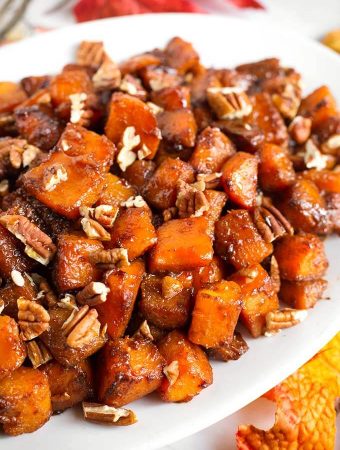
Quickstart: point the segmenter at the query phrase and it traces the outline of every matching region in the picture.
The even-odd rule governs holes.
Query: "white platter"
[[[239,361],[227,363],[213,363],[214,375],[214,384],[188,404],[163,404],[154,394],[131,405],[139,417],[139,422],[131,427],[111,427],[83,422],[80,410],[74,409],[52,418],[44,427],[33,434],[12,438],[0,436],[0,448],[8,450],[69,450],[103,448],[114,448],[128,450],[152,450],[180,439],[214,423],[239,409],[261,395],[295,370],[320,349],[340,328],[340,302],[337,296],[339,292],[340,240],[331,237],[326,243],[330,264],[328,273],[329,287],[327,294],[332,300],[319,302],[309,315],[305,322],[272,338],[248,339],[250,349]],[[340,58],[320,45],[291,33],[275,29],[266,23],[251,22],[233,18],[196,15],[170,15],[148,15],[106,20],[69,27],[10,45],[0,49],[0,80],[16,80],[24,76],[57,72],[66,63],[72,61],[76,46],[80,40],[103,40],[112,58],[119,60],[136,53],[164,45],[169,38],[177,34],[194,43],[204,64],[225,67],[266,57],[279,56],[284,64],[294,66],[303,74],[306,92],[322,84],[328,84],[340,103]]]

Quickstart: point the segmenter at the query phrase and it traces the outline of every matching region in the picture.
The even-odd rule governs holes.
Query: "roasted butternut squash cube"
[[[242,269],[231,276],[230,279],[235,282],[240,286],[241,290],[243,305],[242,304],[241,317],[242,321],[253,336],[256,337],[260,336],[263,332],[266,322],[266,314],[271,311],[275,310],[279,308],[278,298],[275,292],[272,279],[260,264],[256,264]]]
[[[98,313],[98,319],[103,325],[107,324],[107,329],[108,333],[111,338],[117,338],[123,336],[131,317],[139,289],[145,270],[144,262],[141,260],[136,260],[129,265],[115,269],[109,272],[105,278],[105,282],[110,291],[105,302],[96,306]]]
[[[328,232],[329,226],[325,201],[315,183],[309,179],[298,178],[291,187],[288,188],[282,195],[282,199],[277,202],[278,207],[282,213],[296,230],[307,232],[324,234]]]
[[[124,178],[143,195],[144,187],[148,181],[154,173],[156,169],[156,165],[154,161],[141,160],[137,160],[127,168],[124,174]]]
[[[154,245],[157,239],[155,229],[152,223],[152,214],[148,207],[130,207],[121,211],[119,216],[116,220],[111,231],[111,240],[108,247],[112,248],[121,247],[127,249],[129,260],[132,260],[142,255]]]
[[[110,340],[104,347],[98,356],[97,364],[98,378],[98,383],[97,388],[99,400],[105,404],[116,407],[120,407],[140,398],[150,393],[158,388],[162,380],[163,374],[164,361],[156,346],[148,339],[141,337],[126,337],[121,339]]]
[[[55,360],[51,360],[38,368],[47,376],[51,392],[52,408],[54,412],[60,412],[92,397],[94,388],[93,383],[93,377],[92,368],[88,360],[84,360],[75,366],[73,367],[64,367]]]
[[[192,271],[193,281],[193,287],[195,292],[205,287],[210,284],[219,282],[223,279],[224,273],[224,268],[223,263],[220,257],[214,256],[210,263],[203,267],[197,268]]]
[[[241,291],[240,287],[235,282],[223,280],[211,286],[199,290],[196,295],[194,308],[192,314],[192,319],[188,334],[189,341],[207,348],[215,347],[232,341],[236,325],[242,308]]]
[[[227,195],[223,192],[210,189],[204,190],[204,194],[209,204],[209,207],[207,211],[205,211],[203,215],[208,219],[213,229],[215,223],[220,217],[223,209],[227,201]]]
[[[0,83],[0,113],[8,113],[13,111],[15,107],[24,101],[27,97],[26,93],[19,84],[12,82],[8,82],[4,81]]]
[[[0,318],[0,380],[22,365],[26,356],[26,348],[23,342],[19,336],[19,330],[16,321],[8,316],[2,315]]]
[[[158,391],[163,401],[170,402],[187,402],[197,395],[205,388],[212,384],[213,380],[213,375],[211,366],[205,353],[199,346],[189,341],[182,332],[175,330],[170,333],[157,344],[160,352],[164,358],[168,367],[173,369],[168,372],[168,377],[164,377]]]
[[[157,243],[150,252],[149,267],[151,272],[166,271],[178,272],[182,270],[190,270],[199,267],[206,266],[212,259],[213,255],[212,240],[209,234],[209,221],[204,217],[195,217],[182,219],[171,220],[160,226],[157,230]]]
[[[24,284],[23,286],[19,286],[15,284],[12,280],[7,280],[6,284],[0,290],[0,300],[2,300],[4,305],[3,313],[17,320],[18,307],[17,306],[17,301],[20,296],[33,301],[35,301],[38,293],[36,287],[32,285],[32,281],[28,278],[27,274],[23,274]]]
[[[175,205],[177,196],[177,185],[179,180],[182,180],[188,183],[192,183],[194,180],[194,170],[191,165],[179,159],[166,158],[159,166],[146,185],[144,191],[144,196],[148,203],[158,209],[166,209]]]
[[[94,335],[91,341],[77,348],[70,347],[66,342],[67,338],[62,327],[66,320],[68,320],[72,312],[72,310],[56,306],[49,309],[50,321],[50,328],[40,336],[41,339],[55,359],[63,366],[75,366],[99,350],[106,343],[106,338],[102,333],[98,336]]]
[[[311,234],[299,234],[291,236],[285,236],[278,241],[275,247],[274,255],[277,261],[282,279],[292,281],[302,281],[319,279],[324,275],[328,266],[328,263],[324,248],[324,244],[320,238]]]
[[[327,281],[320,279],[315,280],[307,281],[292,281],[282,280],[279,294],[279,298],[293,308],[298,309],[306,309],[314,307],[317,301],[321,299],[324,292],[327,286]]]
[[[171,110],[165,110],[157,115],[157,122],[163,138],[170,143],[177,146],[192,147],[195,145],[197,126],[194,115],[190,109],[186,109]]]
[[[215,247],[218,254],[237,269],[263,261],[268,256],[272,253],[273,247],[271,243],[265,242],[255,226],[248,211],[244,210],[233,210],[223,217],[216,223],[215,230]]]
[[[12,372],[0,381],[0,394],[1,410],[0,423],[3,422],[3,429],[5,433],[14,436],[35,431],[45,424],[49,419],[52,413],[51,404],[51,396],[47,376],[43,373],[36,369],[24,367],[21,367]]]
[[[303,178],[313,181],[320,191],[323,191],[330,194],[340,194],[340,174],[338,171],[326,170],[322,170],[313,169],[302,172]]]
[[[94,239],[90,239],[80,233],[74,233],[72,234],[61,234],[58,240],[57,252],[54,269],[54,278],[59,290],[63,292],[70,290],[82,288],[91,282],[99,280],[101,273],[91,261],[91,254],[99,251],[103,249],[102,243]]]
[[[228,137],[221,132],[218,128],[207,127],[199,134],[195,148],[189,161],[196,171],[200,173],[210,174],[212,173],[219,172],[226,161],[229,158],[235,153],[235,147]]]
[[[140,136],[141,141],[140,146],[145,145],[150,152],[145,159],[153,159],[157,151],[161,136],[160,131],[157,126],[157,122],[155,117],[148,106],[142,101],[136,97],[120,93],[114,93],[110,103],[109,115],[105,127],[105,134],[116,146],[121,142],[124,131],[128,127],[134,127],[136,135]]]
[[[165,60],[167,65],[176,69],[180,74],[184,74],[191,70],[195,70],[199,63],[199,56],[193,47],[191,43],[187,42],[182,39],[178,37],[173,37],[169,42],[164,50],[165,56]]]
[[[274,144],[285,147],[288,145],[288,135],[287,128],[281,115],[274,105],[269,94],[265,92],[261,92],[250,97],[253,105],[252,113],[248,116],[246,122],[253,126],[257,127],[264,133],[265,141]]]
[[[13,236],[7,229],[0,225],[0,276],[10,279],[11,277],[11,273],[14,269],[20,272],[28,272],[33,267],[33,263],[31,259],[27,257],[23,250],[23,246],[20,241]]]
[[[253,208],[256,204],[258,169],[258,160],[257,156],[242,152],[238,152],[225,162],[222,169],[222,177],[221,179],[222,185],[229,199],[237,205],[243,208]]]
[[[98,200],[96,205],[104,204],[114,206],[120,206],[122,202],[124,202],[130,198],[135,196],[136,190],[131,186],[124,180],[115,175],[109,173],[104,176],[104,186],[101,192]]]
[[[327,86],[323,85],[315,90],[302,100],[299,109],[298,114],[312,119],[312,129],[316,128],[326,121],[329,117],[336,116],[337,112],[336,107],[336,102],[334,97]]]
[[[163,277],[147,274],[141,285],[141,289],[142,295],[138,306],[142,315],[147,321],[162,329],[172,329],[182,327],[188,322],[191,305],[191,289],[184,287],[180,281],[173,277]],[[164,282],[168,281],[167,289],[164,288]],[[171,285],[171,280],[174,283]]]
[[[154,103],[163,108],[167,110],[173,110],[185,108],[190,108],[190,89],[186,86],[175,86],[171,87],[166,87],[162,89],[155,91],[151,93],[151,99]]]
[[[290,186],[295,181],[295,172],[287,150],[276,145],[268,143],[264,143],[260,148],[259,153],[260,164],[259,165],[259,182],[263,190],[271,192],[274,192],[282,190]]]

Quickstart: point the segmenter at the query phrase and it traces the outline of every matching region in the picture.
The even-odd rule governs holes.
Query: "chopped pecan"
[[[276,258],[273,256],[271,256],[270,267],[270,274],[272,282],[273,289],[275,293],[278,293],[280,289],[281,283],[279,267]]]
[[[304,144],[309,138],[311,133],[312,121],[310,118],[308,118],[301,116],[296,116],[289,125],[288,130],[293,140],[299,144]]]
[[[221,172],[215,172],[217,173],[205,174],[203,173],[197,174],[197,181],[199,182],[203,181],[205,183],[206,189],[215,189],[220,185],[220,181],[222,174]]]
[[[82,227],[88,238],[93,239],[97,239],[103,241],[109,241],[111,240],[111,236],[109,232],[98,222],[95,220],[87,218],[83,218],[82,220],[81,218],[81,223]]]
[[[166,222],[175,218],[178,212],[178,211],[177,207],[172,207],[165,209],[162,214],[164,222]]]
[[[46,169],[43,176],[43,180],[44,190],[50,192],[54,190],[58,184],[59,184],[64,181],[68,181],[68,174],[66,170],[62,164],[55,164],[55,165]]]
[[[178,214],[180,218],[191,217],[198,217],[203,215],[203,213],[209,209],[209,203],[204,193],[200,188],[203,187],[196,184],[191,185],[181,180],[180,180],[178,184],[178,191],[176,203],[176,207],[178,208]]]
[[[183,290],[183,285],[181,281],[177,279],[170,276],[166,276],[162,278],[161,291],[162,289],[162,296],[166,299],[170,299],[179,293]]]
[[[103,61],[105,56],[105,52],[103,42],[97,41],[82,41],[79,46],[77,51],[76,58],[76,63],[80,65],[90,67],[94,69],[98,69],[100,65],[101,65]]]
[[[3,311],[5,306],[4,300],[0,299],[0,315]]]
[[[147,322],[147,320],[144,320],[136,332],[135,331],[134,337],[140,336],[143,337],[147,338],[151,340],[154,340],[149,326]]]
[[[129,197],[126,201],[122,202],[121,205],[123,207],[129,208],[130,207],[143,207],[147,206],[147,204],[143,198],[143,197],[139,195],[137,196],[133,196]]]
[[[242,88],[233,86],[235,87],[209,87],[207,90],[207,98],[210,105],[220,119],[238,119],[249,115],[252,111],[252,105],[250,100],[245,92]]]
[[[65,336],[67,336],[66,342],[69,347],[74,348],[80,348],[90,343],[94,338],[99,336],[101,332],[100,329],[100,323],[97,318],[99,313],[94,309],[90,309],[88,305],[84,305],[79,311],[73,310],[69,317],[62,326],[62,330]]]
[[[38,292],[37,299],[41,299],[44,305],[50,308],[56,305],[58,300],[56,295],[46,279],[43,277],[37,274],[32,274],[34,281],[37,285],[38,289]]]
[[[148,102],[146,103],[149,108],[154,115],[157,116],[157,114],[158,114],[164,111],[164,108],[161,107],[152,102]]]
[[[106,53],[102,62],[100,66],[92,78],[93,83],[95,90],[99,91],[106,90],[111,90],[116,88],[120,86],[121,74],[118,66]]]
[[[116,248],[107,250],[102,250],[95,252],[90,255],[90,259],[92,263],[97,265],[101,270],[111,270],[122,265],[129,265],[128,254],[127,249],[123,248]]]
[[[266,316],[266,320],[265,335],[269,336],[277,333],[281,331],[282,329],[289,328],[302,322],[308,315],[308,311],[300,309],[300,310],[288,308],[285,308],[281,310],[277,310],[269,312]]]
[[[57,303],[59,307],[66,309],[73,310],[79,310],[79,309],[76,302],[76,298],[74,295],[67,293],[66,293],[64,297],[60,299],[58,303]]]
[[[9,181],[6,179],[5,179],[0,182],[0,197],[3,197],[7,195],[9,191]]]
[[[43,343],[43,342],[37,339],[27,342],[26,345],[28,358],[29,358],[32,364],[33,368],[36,368],[44,364],[49,361],[53,358],[51,354],[47,348]]]
[[[87,286],[77,293],[76,298],[77,302],[83,305],[94,306],[105,302],[107,298],[107,294],[111,291],[104,283],[98,282],[90,282]]]
[[[294,232],[293,228],[280,212],[279,210],[272,205],[268,199],[264,198],[262,200],[262,205],[254,209],[254,222],[258,230],[266,242],[272,242],[276,239],[286,234],[292,235]]]
[[[0,217],[0,223],[19,239],[19,240],[25,244],[25,252],[28,256],[44,265],[48,265],[56,251],[56,247],[53,243],[50,237],[43,232],[25,217],[20,215],[4,215]]]
[[[137,156],[139,160],[143,160],[144,159],[152,153],[150,149],[144,144],[143,144],[141,149],[137,151]]]
[[[177,360],[174,360],[168,365],[164,367],[163,372],[168,380],[171,387],[175,382],[176,382],[179,376],[179,364]]]
[[[326,168],[327,167],[328,155],[323,155],[315,144],[312,139],[310,139],[306,142],[304,156],[304,161],[307,168],[310,169],[314,168],[318,170],[321,170]]]
[[[36,159],[38,155],[42,152],[36,147],[27,143],[26,139],[12,138],[5,138],[0,140],[0,158],[2,167],[0,173],[1,176],[5,175],[11,168],[17,170],[22,167],[26,167],[30,165],[32,161]]]
[[[223,361],[238,360],[249,348],[246,342],[243,338],[241,334],[236,331],[230,343],[223,344],[218,347],[208,349],[208,356],[213,359]]]
[[[125,172],[127,167],[129,167],[135,161],[137,157],[136,152],[132,151],[132,150],[139,145],[141,141],[140,136],[135,134],[136,130],[133,126],[130,126],[125,129],[123,133],[122,140],[120,146],[120,150],[117,157],[117,162],[121,170]]]
[[[21,297],[17,300],[18,310],[18,324],[21,331],[21,336],[23,340],[28,341],[33,339],[41,335],[45,331],[49,328],[50,317],[48,313],[43,306],[33,301]]]
[[[137,420],[135,413],[131,410],[123,408],[116,408],[112,406],[105,405],[96,403],[83,402],[82,404],[84,417],[87,420],[106,423],[119,426],[124,426],[134,424]]]
[[[93,208],[83,206],[79,208],[80,215],[86,218],[93,219],[100,223],[103,226],[107,228],[112,228],[113,225],[117,217],[119,211],[119,207],[108,205],[103,204]]]
[[[147,93],[143,87],[140,79],[130,74],[125,74],[120,84],[119,89],[124,92],[125,92],[142,100],[145,101],[146,97],[147,97]]]
[[[82,126],[88,126],[93,115],[93,112],[88,108],[87,103],[88,98],[87,94],[82,92],[83,93],[76,93],[69,96],[71,103],[71,109],[70,122],[74,124],[78,124]]]
[[[285,82],[281,87],[277,93],[272,94],[272,101],[283,117],[290,119],[293,119],[296,115],[301,102],[302,91],[299,82]]]
[[[11,277],[13,282],[16,286],[23,287],[25,284],[25,280],[23,276],[19,271],[14,269],[14,270],[11,271]]]
[[[327,141],[322,144],[322,149],[324,153],[329,154],[337,154],[340,150],[340,134],[332,134],[327,140]]]
[[[229,120],[219,120],[221,121],[212,122],[211,126],[220,128],[222,132],[226,134],[235,144],[238,150],[242,150],[252,152],[256,152],[264,141],[264,135],[262,131],[257,127],[241,121]]]

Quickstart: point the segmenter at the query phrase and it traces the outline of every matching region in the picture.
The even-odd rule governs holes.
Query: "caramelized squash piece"
[[[14,436],[35,431],[45,424],[49,419],[52,413],[51,404],[51,396],[47,376],[43,373],[36,369],[24,367],[21,367],[16,370],[0,381],[0,394],[1,410],[0,423],[3,422],[3,429],[5,433]]]
[[[14,269],[20,272],[28,272],[32,268],[33,264],[31,259],[27,257],[23,250],[23,244],[10,233],[7,229],[0,225],[0,276],[7,278],[11,278],[11,273]]]
[[[148,66],[144,68],[140,71],[140,76],[142,80],[144,86],[151,91],[156,92],[166,88],[172,87],[176,87],[183,82],[183,78],[176,69],[166,66],[159,65],[161,66]]]
[[[166,87],[160,90],[151,93],[151,98],[152,102],[163,108],[167,110],[173,110],[186,108],[190,108],[190,89],[186,86],[174,86],[172,87]]]
[[[148,207],[129,207],[122,211],[116,220],[111,231],[111,240],[108,247],[112,248],[121,247],[127,249],[129,260],[132,260],[142,255],[154,245],[157,241],[156,232],[151,220],[152,218],[152,214]]]
[[[295,181],[295,172],[287,150],[271,143],[264,143],[261,147],[259,153],[260,164],[259,165],[259,182],[263,190],[270,192],[280,191],[290,186]]]
[[[34,94],[38,91],[47,87],[48,87],[51,79],[51,77],[47,75],[44,75],[40,76],[30,76],[23,78],[20,82],[21,85],[28,96],[32,96]]]
[[[220,282],[223,278],[224,272],[224,268],[222,260],[218,256],[214,256],[209,264],[203,267],[196,268],[192,271],[193,281],[193,287],[195,292],[205,287],[210,284]]]
[[[162,329],[172,329],[182,327],[188,322],[191,305],[191,289],[184,287],[180,281],[175,277],[168,276],[163,278],[162,277],[148,274],[144,279],[141,286],[142,295],[139,304],[139,309],[143,317],[150,323]],[[167,283],[165,290],[164,283]]]
[[[241,310],[242,305],[241,296],[241,290],[237,283],[223,280],[197,292],[194,307],[192,314],[192,321],[189,330],[188,335],[189,341],[207,348],[215,347],[232,341],[235,329]]]
[[[124,131],[128,127],[134,127],[136,135],[140,136],[141,143],[140,146],[145,145],[150,152],[145,159],[153,159],[157,151],[161,137],[160,132],[157,126],[157,122],[155,117],[148,106],[142,101],[136,97],[120,93],[114,93],[110,103],[109,115],[105,127],[105,133],[107,137],[117,145],[121,142]]]
[[[142,337],[136,337],[134,338],[127,337],[119,339],[111,340],[107,343],[98,356],[97,364],[98,376],[98,383],[97,387],[99,399],[102,403],[116,407],[120,407],[140,398],[157,389],[161,382],[163,374],[164,361],[156,346],[149,340]]]
[[[197,395],[205,388],[212,384],[213,380],[213,375],[211,366],[205,353],[199,346],[189,341],[182,332],[175,330],[170,333],[157,344],[160,352],[164,358],[168,367],[172,368],[171,373],[167,372],[169,377],[164,377],[158,391],[162,400],[169,402],[187,402]]]
[[[244,210],[233,210],[223,217],[216,223],[215,232],[215,247],[218,254],[229,263],[230,263],[237,269],[263,261],[268,256],[272,253],[273,247],[271,243],[265,242],[255,226],[248,211]]]
[[[0,317],[0,380],[8,375],[16,369],[21,366],[25,359],[26,355],[26,348],[23,342],[19,336],[19,330],[16,321],[8,316],[2,315]]]
[[[165,55],[165,60],[167,65],[176,69],[180,74],[184,74],[192,69],[194,71],[198,65],[199,61],[199,55],[194,49],[191,43],[185,41],[179,37],[173,37],[169,42],[166,47],[164,51]]]
[[[57,253],[54,268],[54,278],[59,290],[63,292],[70,290],[82,288],[93,281],[99,281],[101,273],[91,261],[91,254],[99,251],[103,249],[102,243],[94,239],[90,239],[80,233],[78,234],[74,233],[72,234],[62,234],[59,238],[57,248]]]
[[[117,176],[110,173],[107,173],[104,178],[104,186],[100,194],[97,204],[98,205],[104,204],[114,206],[120,206],[122,202],[124,202],[130,198],[135,196],[136,190],[128,184],[125,180],[120,178]]]
[[[73,367],[65,367],[53,359],[39,368],[48,378],[51,394],[52,408],[53,412],[60,412],[92,397],[93,393],[93,375],[91,366],[88,360],[84,360],[75,366]]]
[[[320,191],[323,191],[327,193],[334,194],[340,194],[340,172],[336,171],[311,169],[302,173],[303,178],[313,181]]]
[[[177,146],[192,147],[195,145],[197,126],[194,115],[190,109],[186,109],[169,110],[165,110],[157,115],[157,122],[163,138],[170,143]]]
[[[124,75],[128,73],[135,73],[150,65],[156,66],[161,64],[161,61],[159,57],[152,53],[145,53],[133,56],[119,64],[119,68],[122,74]]]
[[[301,231],[315,233],[328,233],[329,225],[326,209],[325,201],[315,183],[307,179],[298,178],[292,186],[282,194],[282,199],[277,202],[278,207],[282,213],[296,230]]]
[[[312,120],[312,129],[316,128],[326,121],[331,117],[337,115],[336,104],[335,98],[330,91],[328,87],[323,85],[315,90],[310,94],[302,100],[299,108],[298,115],[301,115],[305,117],[310,117]]]
[[[107,324],[107,332],[111,338],[117,338],[123,336],[130,320],[140,286],[145,270],[145,266],[143,260],[136,260],[129,265],[111,270],[107,275],[105,279],[105,283],[110,290],[108,294],[105,302],[96,306],[98,313],[98,318],[102,325]]]
[[[278,241],[275,247],[274,255],[278,264],[281,278],[285,280],[294,281],[302,281],[319,279],[324,275],[328,266],[328,262],[326,256],[323,242],[317,236],[310,234],[300,234],[302,235],[285,236]]]
[[[219,172],[226,160],[232,156],[235,152],[235,147],[228,137],[223,134],[218,128],[206,127],[200,134],[197,139],[197,143],[189,161],[196,171],[200,173],[210,174],[212,173]]]
[[[99,350],[106,343],[106,337],[101,334],[97,336],[94,335],[91,341],[77,348],[69,347],[66,342],[67,338],[62,327],[65,321],[70,317],[72,310],[56,306],[49,309],[50,321],[50,326],[48,330],[43,333],[40,337],[44,344],[46,345],[53,356],[62,366],[75,366]]]
[[[278,298],[274,290],[272,279],[260,264],[256,264],[240,270],[231,276],[230,279],[237,283],[240,286],[241,290],[243,304],[241,314],[241,319],[253,337],[258,337],[263,333],[266,322],[266,314],[271,311],[278,309],[279,305]]]
[[[315,305],[317,301],[321,299],[324,292],[327,286],[327,281],[320,279],[308,281],[292,281],[282,280],[279,294],[279,298],[286,303],[291,307],[297,309],[306,309],[311,308]]]
[[[175,205],[177,196],[177,184],[180,179],[188,183],[192,183],[194,180],[194,171],[191,165],[179,159],[166,158],[158,167],[153,175],[145,187],[144,196],[149,204],[158,209],[166,209]]]
[[[258,159],[256,156],[243,152],[237,152],[223,165],[221,182],[226,193],[229,199],[239,206],[247,209],[255,207],[256,203],[258,167]]]
[[[11,280],[7,281],[4,287],[0,288],[0,300],[2,300],[4,304],[4,309],[3,313],[17,320],[18,307],[17,306],[17,301],[20,296],[32,301],[35,301],[38,293],[36,287],[32,285],[31,281],[27,275],[23,274],[24,282],[24,286],[18,286]]]
[[[164,271],[169,271],[178,272],[182,270],[188,270],[207,265],[211,260],[213,256],[212,240],[209,234],[209,225],[208,220],[204,217],[194,217],[182,219],[172,220],[165,223],[157,229],[157,235],[158,241],[151,251],[149,263],[149,268],[151,272]]]
[[[134,187],[143,195],[144,187],[148,181],[153,175],[156,169],[156,165],[154,161],[141,160],[137,160],[127,168],[124,174],[124,178]]]
[[[227,362],[231,360],[238,360],[244,353],[248,351],[249,348],[246,342],[243,338],[241,334],[236,331],[231,342],[209,349],[208,350],[208,354],[209,358],[216,360]]]
[[[207,211],[205,211],[203,215],[207,218],[211,225],[213,230],[215,222],[220,218],[223,209],[227,201],[227,195],[223,192],[210,189],[204,190],[204,194],[209,204],[209,207]]]
[[[27,97],[26,93],[19,84],[12,82],[8,82],[4,81],[0,83],[0,113],[8,113],[13,111],[15,107],[24,101]]]

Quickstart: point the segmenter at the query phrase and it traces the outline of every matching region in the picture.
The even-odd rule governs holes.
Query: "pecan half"
[[[21,331],[20,334],[23,340],[28,341],[33,339],[41,335],[45,331],[49,328],[50,317],[48,313],[43,306],[33,301],[21,297],[17,300],[18,310],[18,324]]]
[[[107,423],[118,426],[124,426],[133,424],[138,421],[134,411],[123,408],[116,408],[112,406],[105,405],[96,403],[83,402],[82,404],[84,417],[87,420],[98,422]]]
[[[119,211],[119,207],[108,205],[103,204],[93,208],[82,206],[79,209],[80,215],[86,218],[94,219],[98,222],[103,226],[107,228],[112,228],[115,221],[117,217]]]
[[[258,230],[266,242],[272,242],[276,239],[286,234],[294,235],[294,229],[281,213],[278,209],[273,206],[268,199],[264,197],[262,200],[262,205],[254,209],[254,222]]]
[[[109,241],[111,240],[111,236],[109,232],[98,222],[95,220],[87,218],[83,218],[82,220],[81,218],[81,224],[84,231],[88,238],[93,239],[95,239],[103,241]]]
[[[202,174],[204,173],[197,174],[197,181],[199,182],[203,181],[205,183],[206,189],[215,189],[220,185],[220,181],[222,174],[221,172],[215,172],[217,173],[207,174]]]
[[[249,98],[243,89],[235,86],[229,87],[211,87],[207,89],[207,98],[210,105],[220,119],[238,119],[249,115],[252,111],[252,104]]]
[[[300,310],[288,308],[285,308],[281,310],[277,310],[269,312],[266,316],[266,320],[265,335],[270,336],[279,332],[283,329],[292,327],[302,322],[308,316],[308,311],[300,309]]]
[[[88,107],[87,104],[88,97],[86,93],[82,92],[83,93],[76,93],[69,96],[71,104],[70,122],[74,124],[78,124],[85,127],[89,126],[93,113]]]
[[[204,193],[198,187],[197,183],[191,185],[181,180],[180,180],[178,184],[178,191],[176,203],[176,207],[178,208],[178,214],[180,218],[191,217],[198,217],[203,215],[203,213],[209,209],[209,203]]]
[[[105,302],[107,298],[107,294],[111,291],[104,283],[98,282],[91,282],[83,289],[76,294],[76,299],[79,303],[83,305],[94,306]]]
[[[329,156],[327,155],[323,155],[319,149],[315,144],[312,139],[308,139],[305,146],[304,159],[305,164],[308,169],[310,169],[314,168],[318,170],[326,169],[329,158]]]
[[[90,261],[102,270],[111,270],[122,265],[129,265],[128,254],[127,249],[121,248],[113,248],[115,249],[103,250],[95,252],[90,255]]]
[[[282,86],[277,93],[272,94],[272,100],[274,104],[284,118],[290,119],[294,118],[298,111],[301,101],[301,97],[302,93],[299,83],[285,82]]]
[[[120,86],[121,78],[121,73],[117,64],[106,54],[105,54],[102,62],[100,66],[92,78],[93,84],[96,91],[109,90],[114,89]]]
[[[22,242],[25,244],[25,253],[33,259],[44,265],[48,265],[56,251],[56,247],[49,236],[48,236],[25,217],[20,215],[4,215],[0,217],[0,223]]]
[[[144,101],[147,97],[147,93],[143,87],[143,86],[140,79],[130,74],[125,74],[120,84],[119,88],[120,90],[138,98]]]
[[[103,42],[99,41],[82,41],[79,46],[77,51],[76,58],[76,63],[80,65],[90,67],[94,69],[98,69],[100,65],[101,65],[103,61],[105,56],[105,52]]]
[[[61,298],[57,304],[61,308],[72,310],[76,310],[78,311],[79,309],[76,302],[76,297],[73,295],[68,293],[62,298]]]
[[[178,212],[178,211],[177,207],[172,207],[165,209],[162,214],[164,222],[166,222],[175,218]]]
[[[62,326],[62,330],[65,336],[67,336],[66,343],[70,348],[80,348],[90,343],[94,338],[99,336],[101,332],[100,327],[100,323],[97,318],[99,313],[94,309],[90,309],[88,305],[84,305],[79,311],[73,310],[69,317]]]
[[[0,140],[0,176],[2,177],[14,170],[18,170],[22,167],[28,167],[35,158],[42,153],[38,148],[32,145],[28,144],[25,139],[15,138],[5,138]]]
[[[49,361],[53,358],[51,354],[47,348],[43,343],[43,342],[37,339],[27,342],[26,345],[28,358],[29,358],[32,364],[33,368],[36,368]]]
[[[166,276],[162,278],[162,279],[161,285],[162,295],[165,299],[170,299],[181,292],[183,289],[183,285],[181,281],[177,279],[170,276]]]
[[[231,342],[222,345],[218,347],[208,349],[208,354],[210,358],[217,360],[223,361],[238,360],[249,348],[246,342],[243,338],[241,334],[236,331]]]
[[[171,387],[175,382],[176,382],[179,376],[179,364],[177,360],[174,360],[168,365],[163,368],[163,372],[168,380]]]
[[[121,170],[125,172],[128,167],[133,164],[133,163],[137,158],[137,154],[132,150],[139,145],[141,141],[140,136],[135,134],[136,132],[135,128],[132,125],[124,130],[120,146],[120,150],[117,157],[117,162]]]

